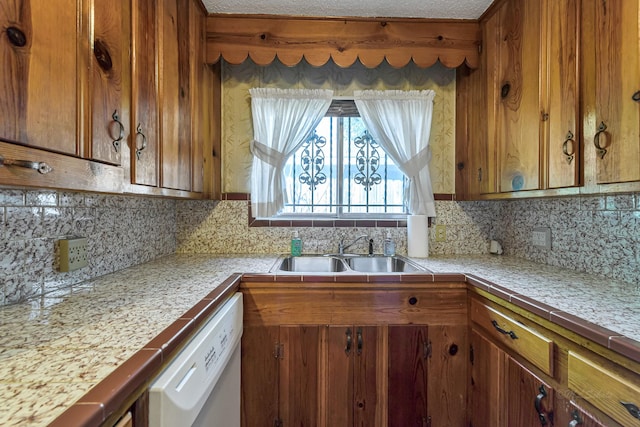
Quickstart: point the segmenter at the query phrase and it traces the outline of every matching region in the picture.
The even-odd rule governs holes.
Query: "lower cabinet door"
[[[558,396],[556,402],[556,408],[555,423],[554,425],[562,427],[605,427],[613,425],[612,423],[599,420],[596,416],[586,411],[573,402]]]
[[[427,359],[430,351],[427,326],[411,325],[389,326],[388,341],[388,427],[426,426],[428,421],[427,404]]]
[[[549,426],[553,425],[554,401],[554,390],[529,370],[510,357],[507,357],[505,400],[507,412],[507,426],[532,427]]]
[[[279,408],[280,420],[283,426],[316,426],[318,421],[318,406],[319,402],[318,395],[318,366],[320,326],[280,326],[280,340],[283,348],[279,355],[280,361],[279,384]]]

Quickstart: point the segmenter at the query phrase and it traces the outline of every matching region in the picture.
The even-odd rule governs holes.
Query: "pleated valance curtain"
[[[403,91],[395,90],[381,91],[368,90],[364,91],[354,91],[354,100],[366,128],[409,180],[408,186],[405,190],[410,214],[435,217],[435,204],[428,164],[431,157],[429,142],[435,92],[431,90],[416,91]]]
[[[261,88],[250,89],[254,136],[251,146],[253,157],[251,180],[251,193],[252,215],[258,218],[272,217],[282,210],[285,202],[284,190],[285,186],[283,172],[286,161],[297,149],[317,126],[330,106],[333,91],[326,90]]]

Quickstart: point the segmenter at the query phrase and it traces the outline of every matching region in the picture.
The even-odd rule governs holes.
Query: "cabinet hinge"
[[[424,347],[423,350],[424,359],[430,358],[432,354],[432,344],[430,340],[429,341],[425,341],[423,344]]]
[[[279,360],[283,359],[284,357],[284,345],[280,343],[276,343],[275,345],[274,352],[274,357]]]

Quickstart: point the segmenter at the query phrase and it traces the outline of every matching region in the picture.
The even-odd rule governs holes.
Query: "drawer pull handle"
[[[345,333],[346,337],[346,341],[345,352],[347,355],[350,355],[352,344],[352,332],[350,328],[347,328]]]
[[[633,101],[640,102],[640,90],[639,90],[632,95],[632,99]]]
[[[116,109],[112,115],[113,122],[115,122],[118,126],[118,137],[112,141],[113,146],[116,153],[118,152],[120,148],[120,144],[124,137],[125,130],[123,125],[117,112],[117,110]]]
[[[621,402],[623,401],[619,402],[625,407],[631,416],[637,419],[640,419],[640,408],[634,404],[629,402]]]
[[[357,333],[357,354],[360,355],[361,355],[363,346],[363,338],[362,329],[360,328],[358,328]]]
[[[140,125],[139,123],[136,129],[136,136],[139,135],[142,137],[142,145],[141,147],[136,149],[136,156],[138,161],[139,161],[141,157],[142,151],[146,149],[147,145],[147,139],[145,135],[142,131],[141,123]]]
[[[594,145],[598,154],[601,159],[603,159],[607,152],[605,148],[601,146],[600,142],[600,138],[602,134],[606,131],[607,127],[605,123],[601,122],[594,137]]]
[[[492,320],[492,324],[497,331],[502,334],[507,335],[512,339],[518,339],[517,335],[512,331],[505,331],[507,330],[501,328],[496,320]]]
[[[539,393],[536,397],[534,403],[535,409],[538,414],[539,419],[542,427],[543,426],[547,425],[546,415],[545,414],[542,407],[542,399],[547,396],[546,388],[545,390],[544,385],[541,385],[539,389]]]
[[[573,137],[574,138],[573,132],[569,131],[566,136],[566,138],[562,146],[563,152],[565,156],[565,160],[566,160],[568,164],[571,164],[575,153]],[[569,153],[568,146],[569,141],[570,143],[571,141],[571,153]]]
[[[583,420],[581,419],[577,410],[574,410],[571,415],[571,420],[569,424],[569,427],[576,427],[580,425],[583,425]]]
[[[25,160],[9,159],[0,156],[0,166],[12,166],[35,170],[42,174],[47,174],[53,170],[47,163],[43,162],[37,162]]]

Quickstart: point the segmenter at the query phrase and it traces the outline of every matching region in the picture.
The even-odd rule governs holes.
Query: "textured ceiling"
[[[474,19],[479,18],[492,2],[494,0],[319,0],[202,0],[209,13],[244,14],[260,14],[306,16],[320,17],[324,16],[339,17],[379,17],[392,18],[396,17],[429,18]]]

